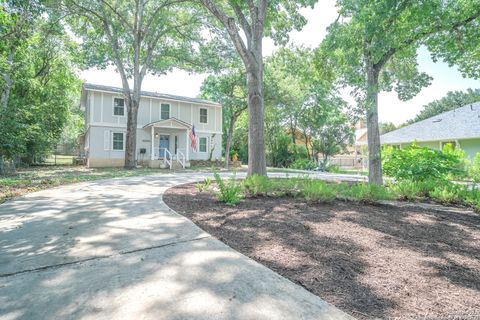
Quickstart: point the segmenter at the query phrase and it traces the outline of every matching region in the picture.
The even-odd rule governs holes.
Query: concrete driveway
[[[167,188],[179,184],[202,179],[206,174],[184,173],[179,174],[100,181],[73,185],[37,192],[7,203],[0,205],[0,319],[220,319],[352,319],[345,314],[304,289],[232,249],[203,231],[189,220],[169,209],[162,200],[162,195]]]

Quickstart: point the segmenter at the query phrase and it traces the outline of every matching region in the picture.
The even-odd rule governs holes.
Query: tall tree
[[[329,34],[323,43],[326,52],[331,52],[342,71],[345,83],[355,88],[353,93],[364,110],[367,120],[369,159],[369,183],[383,184],[381,165],[379,128],[378,121],[378,93],[383,90],[389,91],[395,89],[402,100],[410,99],[431,81],[426,74],[417,71],[416,48],[434,35],[477,22],[480,15],[480,7],[475,1],[437,0],[418,1],[414,0],[393,1],[387,0],[338,0],[340,11],[339,19],[329,27]]]
[[[24,13],[23,1],[18,8],[12,1],[8,6],[9,13],[13,19],[13,28],[10,32],[14,32],[20,37],[16,39],[7,39],[12,35],[7,33],[5,38],[13,43],[4,42],[1,50],[2,56],[7,62],[2,72],[8,77],[10,83],[2,87],[5,91],[8,87],[8,92],[5,96],[4,104],[0,109],[0,154],[2,158],[0,162],[0,173],[3,172],[3,159],[9,160],[14,169],[17,162],[21,160],[29,164],[46,155],[59,140],[64,126],[70,116],[69,111],[78,100],[78,90],[80,83],[75,71],[70,50],[71,42],[58,23],[58,19],[49,12],[41,10],[43,14],[37,14],[39,8],[35,8],[33,13]],[[25,23],[24,18],[28,17],[29,27],[23,26],[29,31],[17,33],[20,26],[15,26],[16,23]]]
[[[82,39],[81,43],[86,57],[86,67],[95,66],[103,68],[112,63],[120,75],[128,114],[125,153],[125,168],[130,169],[134,168],[136,164],[136,141],[137,119],[143,79],[147,73],[159,75],[163,74],[175,67],[181,67],[192,63],[192,59],[201,30],[198,24],[199,16],[195,11],[195,7],[184,5],[185,0],[159,0],[155,1],[141,0],[118,1],[110,0],[62,0],[63,10],[71,15],[69,22],[77,36]],[[129,80],[133,80],[133,86],[129,85]]]
[[[265,143],[264,138],[264,104],[263,81],[263,39],[265,35],[272,37],[278,43],[285,43],[288,39],[288,32],[294,28],[299,30],[306,22],[303,16],[299,13],[299,9],[308,5],[313,6],[316,0],[222,0],[218,1],[208,0],[197,0],[210,12],[227,32],[230,37],[235,48],[244,63],[247,76],[249,125],[249,143],[248,174],[266,175]]]
[[[225,166],[228,170],[230,157],[230,151],[232,143],[232,139],[236,123],[238,119],[247,109],[247,98],[245,82],[245,72],[237,67],[236,69],[232,69],[223,74],[216,76],[212,75],[206,78],[201,87],[201,94],[202,98],[209,99],[221,103],[223,116],[225,144]]]

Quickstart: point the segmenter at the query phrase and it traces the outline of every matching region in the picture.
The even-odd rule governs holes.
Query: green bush
[[[413,143],[412,145],[403,149],[397,149],[390,147],[385,147],[382,151],[382,155],[383,169],[385,174],[398,180],[424,181],[427,180],[445,180],[450,177],[457,177],[464,174],[464,160],[460,151],[451,151],[447,148],[443,151],[436,150],[425,147],[420,147]]]
[[[371,202],[382,200],[389,200],[394,199],[394,195],[386,187],[372,184],[364,183],[353,184],[350,188],[345,188],[342,193],[342,196],[348,199],[360,201]]]
[[[389,188],[395,195],[399,200],[415,200],[419,198],[424,198],[429,196],[430,191],[443,182],[432,180],[417,181],[407,180],[402,180],[397,182],[390,185]]]
[[[468,173],[469,177],[475,182],[480,182],[480,153],[477,153],[475,156],[471,165],[469,168]]]
[[[265,176],[254,175],[246,178],[243,183],[246,192],[251,195],[254,196],[263,196],[267,195],[270,190],[271,190],[272,186],[271,180],[269,179]]]
[[[316,169],[317,165],[315,162],[308,159],[297,159],[292,163],[290,164],[289,168],[293,169],[304,170],[312,170]]]
[[[228,205],[234,206],[238,204],[242,198],[242,193],[241,195],[242,188],[240,184],[236,182],[234,178],[226,183],[224,182],[218,173],[214,173],[215,180],[218,186],[219,190],[217,197],[219,201],[223,202]]]
[[[316,202],[330,202],[336,199],[337,193],[335,189],[334,185],[330,185],[323,181],[317,180],[309,180],[305,182],[302,192],[303,195],[307,201]]]

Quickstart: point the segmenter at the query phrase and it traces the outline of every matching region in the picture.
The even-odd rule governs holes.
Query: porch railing
[[[178,148],[177,151],[177,156],[176,158],[177,162],[181,164],[183,168],[184,170],[185,168],[186,162],[186,158],[182,151],[181,152]]]
[[[171,170],[172,166],[172,156],[170,152],[167,148],[160,148],[159,150],[161,155],[162,151],[163,150],[164,157],[164,161],[168,166]]]

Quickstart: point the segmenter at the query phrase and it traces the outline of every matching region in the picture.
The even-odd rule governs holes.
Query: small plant
[[[308,180],[303,187],[302,193],[306,200],[312,202],[330,202],[335,200],[337,193],[334,186],[328,184],[323,181],[315,180]]]
[[[252,196],[263,196],[267,195],[270,190],[271,192],[272,184],[271,182],[266,176],[254,175],[246,178],[243,183],[246,192]]]
[[[220,191],[216,194],[219,201],[223,202],[228,205],[233,206],[237,205],[240,201],[242,197],[241,193],[242,189],[241,185],[235,181],[234,176],[229,182],[225,183],[218,173],[214,173],[214,177]]]
[[[202,183],[197,184],[196,186],[199,192],[204,192],[209,190],[211,186],[212,180],[208,177],[204,179]]]

